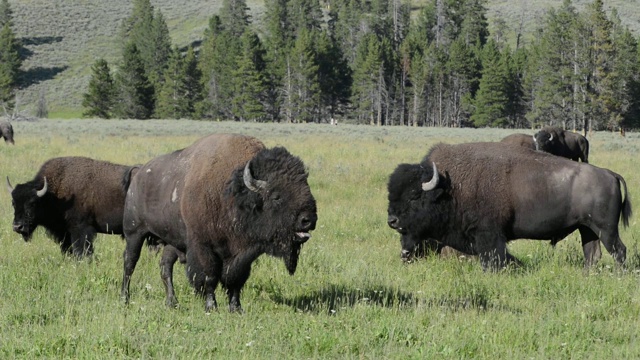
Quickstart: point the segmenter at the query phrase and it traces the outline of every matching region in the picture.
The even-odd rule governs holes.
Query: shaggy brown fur
[[[519,133],[515,133],[507,136],[500,141],[500,142],[529,148],[536,151],[536,148],[533,137],[532,135],[523,134]]]

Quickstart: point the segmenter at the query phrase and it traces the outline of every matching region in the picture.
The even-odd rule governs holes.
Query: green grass
[[[203,300],[193,295],[181,265],[176,265],[175,279],[180,308],[171,310],[164,307],[164,291],[159,275],[158,256],[144,251],[131,281],[131,304],[125,307],[119,299],[124,243],[118,236],[98,235],[94,261],[76,261],[62,256],[57,246],[40,229],[28,244],[10,229],[13,212],[8,192],[0,192],[0,358],[199,358],[286,359],[479,358],[484,359],[639,358],[640,350],[636,337],[639,329],[640,227],[635,216],[621,237],[628,248],[628,269],[619,269],[606,251],[599,266],[584,272],[579,237],[573,234],[552,249],[547,242],[519,240],[509,245],[509,250],[525,264],[520,268],[485,274],[475,258],[427,258],[408,265],[401,262],[399,236],[386,226],[386,184],[389,174],[401,162],[418,162],[435,142],[496,141],[510,132],[501,130],[262,124],[182,121],[104,121],[88,119],[14,123],[16,146],[0,145],[0,175],[10,177],[14,185],[31,179],[43,161],[56,156],[81,155],[127,164],[144,163],[153,157],[188,145],[201,136],[213,132],[235,132],[257,136],[269,146],[282,145],[303,159],[310,172],[309,182],[318,203],[318,226],[303,249],[297,273],[289,277],[282,261],[264,255],[257,260],[241,296],[245,314],[229,314],[223,290],[217,290],[220,310],[205,316]],[[634,162],[640,151],[640,134],[628,133],[626,138],[603,132],[591,136],[591,163],[623,174],[633,199],[639,199],[640,171]]]

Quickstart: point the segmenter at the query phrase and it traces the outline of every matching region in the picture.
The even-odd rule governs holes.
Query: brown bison
[[[537,149],[559,156],[567,158],[576,161],[580,160],[583,162],[588,163],[589,148],[589,141],[582,135],[561,129],[557,127],[545,127],[536,133],[534,136]]]
[[[464,253],[479,255],[484,269],[503,267],[510,257],[506,250],[506,242],[516,239],[559,240],[575,230],[580,230],[586,266],[593,265],[599,258],[599,239],[618,263],[624,263],[627,249],[620,239],[618,229],[619,219],[626,227],[631,213],[631,203],[628,197],[626,183],[621,176],[609,170],[520,147],[507,147],[499,143],[469,143],[471,144],[448,145],[435,145],[420,164],[400,164],[392,174],[388,183],[388,225],[401,234],[402,259],[409,260],[421,239],[433,238]],[[622,198],[621,183],[624,188],[624,199]]]
[[[509,135],[502,139],[501,142],[518,146],[522,146],[536,151],[536,144],[535,146],[534,136],[530,135],[518,133],[513,134]]]
[[[104,161],[95,160],[84,157],[60,157],[51,159],[43,164],[32,181],[12,187],[7,176],[7,185],[12,197],[14,211],[13,230],[22,235],[25,241],[29,241],[37,226],[43,226],[59,245],[64,253],[71,253],[79,258],[93,253],[93,241],[97,233],[114,234],[123,234],[122,219],[126,190],[135,167],[120,165]]]
[[[124,270],[121,297],[128,302],[130,279],[140,255],[143,239],[149,238],[178,250],[165,247],[162,262],[162,277],[166,287],[167,305],[175,304],[170,268],[182,252],[186,254],[187,274],[196,291],[204,297],[206,312],[218,307],[214,293],[219,282],[227,289],[230,311],[241,311],[240,293],[250,274],[252,262],[263,253],[282,258],[290,275],[295,272],[301,247],[310,237],[309,232],[315,229],[317,218],[315,201],[307,182],[308,175],[302,161],[281,147],[267,149],[258,139],[235,134],[217,134],[202,138],[189,147],[153,159],[143,166],[132,180],[127,194],[123,218],[126,247],[124,254]]]
[[[13,128],[10,122],[4,121],[0,121],[0,138],[1,136],[4,140],[6,144],[7,143],[15,144],[14,141],[13,137],[14,135]]]

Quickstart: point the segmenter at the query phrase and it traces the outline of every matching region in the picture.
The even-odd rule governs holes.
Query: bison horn
[[[12,193],[14,189],[11,184],[8,175],[6,178],[7,184],[7,188],[10,194],[11,193]]]
[[[45,195],[47,191],[48,186],[46,177],[44,177],[44,185],[42,189],[38,190],[37,189],[36,195],[39,197],[41,197]]]
[[[424,183],[422,183],[422,187],[423,191],[428,191],[432,190],[438,185],[439,177],[437,169],[435,162],[432,162],[433,166],[433,175],[432,179],[428,182]]]
[[[252,177],[250,169],[250,160],[246,165],[244,170],[243,177],[244,183],[246,187],[250,190],[254,192],[259,192],[266,187],[267,183],[266,181],[261,180],[257,180]]]
[[[549,141],[552,141],[553,139],[553,135],[551,134],[550,133]]]

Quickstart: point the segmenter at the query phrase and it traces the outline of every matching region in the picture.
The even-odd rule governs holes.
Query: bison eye
[[[274,192],[271,196],[271,200],[275,202],[280,202],[281,198],[281,196],[278,192]]]

